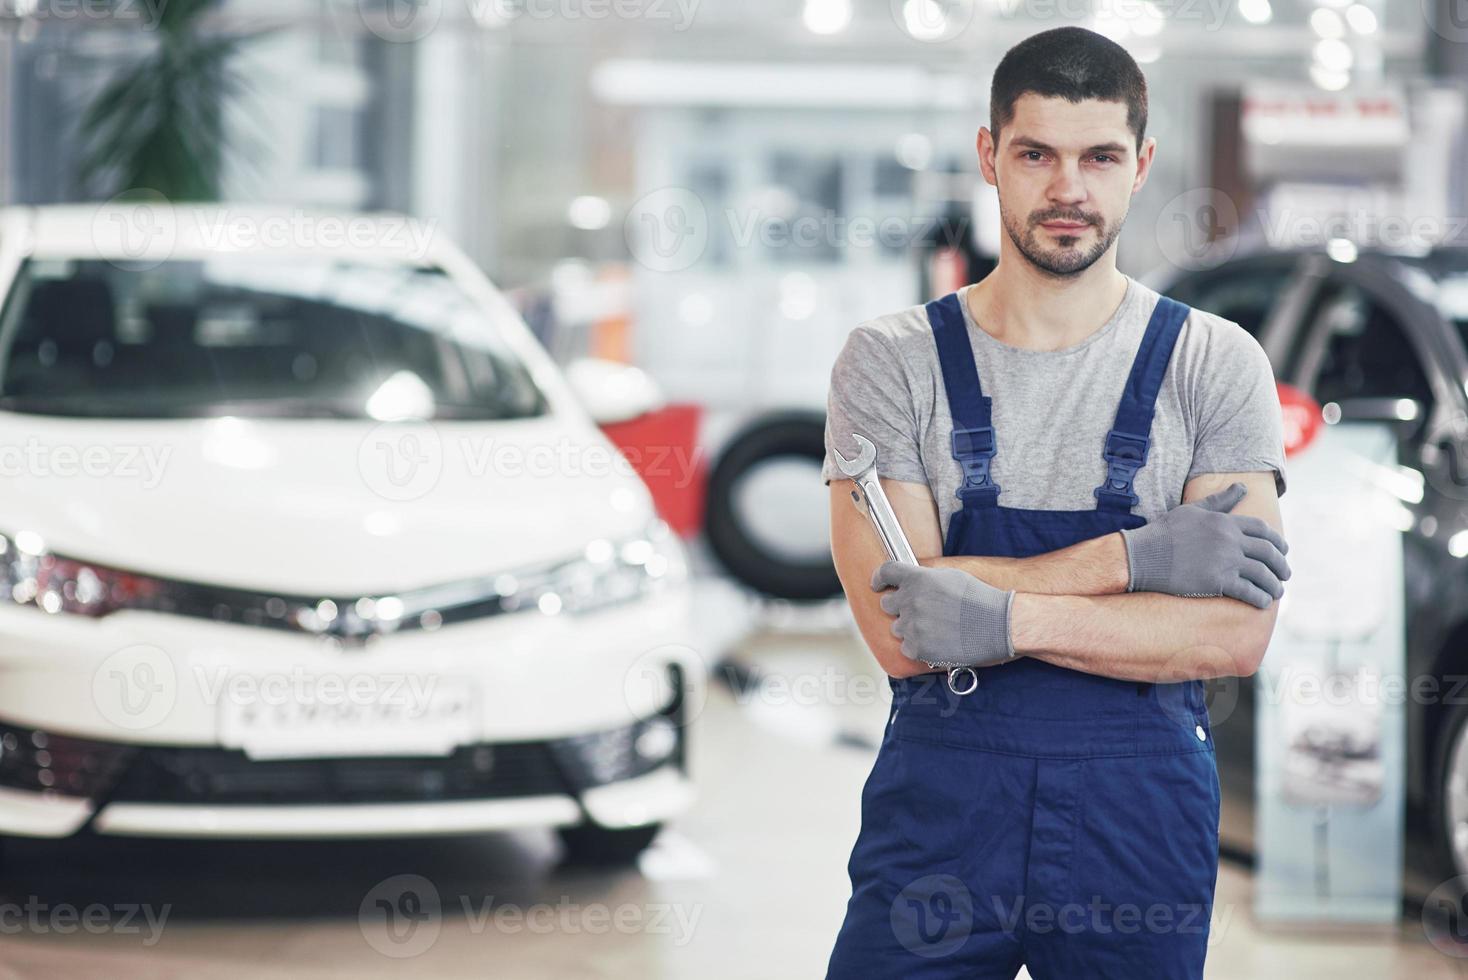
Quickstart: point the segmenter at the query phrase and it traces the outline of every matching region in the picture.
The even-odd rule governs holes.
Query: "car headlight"
[[[50,612],[99,617],[118,610],[145,610],[354,639],[405,629],[436,629],[449,623],[513,612],[580,613],[618,604],[671,587],[687,579],[687,562],[681,543],[664,521],[656,520],[640,534],[624,539],[593,540],[576,557],[531,568],[377,596],[307,596],[272,593],[162,578],[96,564],[50,552],[32,531],[0,537],[0,599]]]
[[[597,539],[589,543],[580,557],[528,576],[525,581],[503,582],[502,601],[507,611],[523,608],[532,604],[546,614],[565,612],[580,613],[632,600],[682,582],[687,576],[686,558],[681,544],[665,522],[656,521],[643,534],[624,540]]]
[[[38,535],[29,531],[11,536],[0,535],[0,598],[20,604],[30,604],[52,613],[65,612],[97,617],[122,608],[156,608],[166,601],[164,583],[158,579],[84,562],[48,552]]]

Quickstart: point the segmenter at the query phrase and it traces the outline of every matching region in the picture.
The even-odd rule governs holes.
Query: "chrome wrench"
[[[873,443],[858,433],[852,433],[859,450],[855,459],[849,459],[833,447],[832,451],[838,469],[855,483],[856,489],[851,493],[854,504],[867,515],[883,545],[889,559],[909,564],[919,564],[880,483],[876,465],[876,451]],[[978,686],[977,673],[969,666],[952,662],[923,660],[928,666],[936,668],[948,667],[947,682],[950,690],[957,695],[968,695]],[[972,682],[962,690],[954,683],[958,675],[966,672]]]

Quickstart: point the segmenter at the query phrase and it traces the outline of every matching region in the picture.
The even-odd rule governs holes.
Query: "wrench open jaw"
[[[854,458],[847,458],[833,446],[832,451],[838,469],[857,485],[852,497],[858,508],[864,510],[881,540],[889,559],[909,564],[919,564],[880,483],[876,465],[876,449],[872,442],[858,433],[851,433],[859,451]],[[948,686],[955,694],[964,695],[971,693],[978,685],[978,676],[970,666],[955,663],[923,661],[932,667],[948,667]],[[958,674],[968,673],[970,684],[961,690],[955,683]]]
[[[852,433],[860,451],[854,459],[849,459],[833,448],[833,454],[839,470],[855,482],[857,489],[853,496],[854,500],[870,519],[890,559],[910,564],[918,564],[914,553],[879,482],[879,476],[875,465],[876,451],[873,443],[860,434]]]
[[[853,432],[853,438],[860,450],[854,460],[849,460],[837,449],[833,447],[833,454],[838,467],[848,478],[857,479],[864,475],[869,470],[874,468],[876,453],[874,444],[865,437]]]

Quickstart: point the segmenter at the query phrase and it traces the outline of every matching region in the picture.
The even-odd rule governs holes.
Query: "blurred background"
[[[1118,267],[1156,289],[1241,324],[1264,344],[1279,377],[1291,467],[1285,517],[1298,569],[1265,670],[1209,686],[1225,813],[1209,976],[1452,976],[1468,956],[1461,878],[1468,868],[1468,574],[1468,166],[1468,6],[1456,0],[253,0],[0,0],[0,422],[0,442],[108,450],[153,440],[174,454],[146,507],[112,479],[48,484],[30,456],[1,510],[10,597],[0,609],[0,794],[0,976],[440,974],[557,977],[819,977],[843,915],[862,787],[887,720],[891,691],[856,632],[831,566],[821,459],[829,368],[853,326],[983,278],[999,254],[998,206],[974,155],[994,64],[1021,38],[1067,23],[1122,43],[1147,74],[1156,161],[1119,240]],[[211,702],[198,725],[111,719],[96,677],[126,643],[153,643],[181,679],[193,645],[223,643],[227,669],[258,677],[249,624],[282,616],[308,633],[355,636],[387,634],[405,617],[360,602],[494,573],[496,613],[523,602],[502,571],[561,554],[537,537],[563,513],[583,540],[624,535],[616,489],[562,463],[529,494],[471,472],[456,503],[381,486],[355,537],[325,533],[342,486],[373,482],[357,453],[372,424],[428,418],[435,447],[517,433],[453,420],[569,419],[559,444],[618,446],[671,541],[617,552],[670,556],[682,625],[662,635],[664,607],[540,636],[510,616],[475,653],[532,645],[543,658],[495,675],[403,647],[414,663],[520,706],[518,725],[469,727],[438,750],[346,751],[363,730],[325,730],[308,710],[233,742]],[[660,729],[620,689],[647,653],[675,642],[681,667]],[[433,337],[494,379],[495,410],[455,392],[449,357],[395,338]],[[577,782],[568,745],[595,731],[630,767]],[[351,808],[482,802],[545,802],[474,819]],[[620,829],[582,794],[670,770],[677,779],[616,803]],[[479,508],[503,524],[414,539],[413,519]],[[333,355],[377,398],[313,403]],[[192,604],[238,632],[178,637],[171,626]],[[529,596],[547,618],[578,593],[571,575]],[[449,639],[453,601],[433,597],[415,622]],[[144,608],[115,598],[131,574],[155,577],[127,594],[184,596]],[[431,388],[438,412],[383,410],[380,396],[417,406]],[[280,646],[275,671],[322,666]],[[536,777],[502,785],[494,755]],[[382,532],[383,499],[411,517]],[[596,662],[598,642],[615,632],[621,654]],[[97,649],[39,664],[36,649]],[[78,598],[100,574],[111,599]],[[524,559],[495,550],[519,533]],[[126,622],[116,636],[75,631]]]

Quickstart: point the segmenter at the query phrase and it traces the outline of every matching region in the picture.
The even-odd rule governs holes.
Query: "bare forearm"
[[[1185,598],[1141,592],[1103,596],[1063,596],[1017,594],[1011,610],[1012,639],[1017,653],[1076,670],[1121,679],[1156,682],[1168,682],[1224,676],[1248,676],[1254,672],[1268,642],[1277,612],[1277,602],[1262,610],[1230,598]]]
[[[1061,596],[1100,596],[1126,592],[1129,580],[1125,543],[1120,533],[1111,533],[1052,552],[1025,558],[981,556],[952,556],[926,559],[921,563],[934,567],[953,567],[961,569],[997,588],[1038,595]]]

